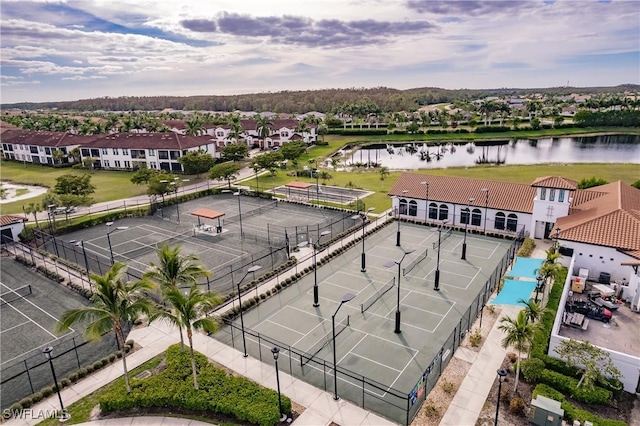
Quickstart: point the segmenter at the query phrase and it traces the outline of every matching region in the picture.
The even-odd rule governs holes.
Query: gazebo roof
[[[225,216],[225,213],[220,212],[213,210],[205,208],[199,208],[192,212],[191,211],[191,215],[207,219],[216,219]]]
[[[308,183],[297,181],[292,181],[284,185],[289,188],[303,189],[307,189],[313,185]]]

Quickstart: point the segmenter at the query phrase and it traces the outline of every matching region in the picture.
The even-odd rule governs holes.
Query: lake
[[[345,148],[338,154],[343,167],[362,166],[377,164],[392,169],[410,169],[464,167],[486,164],[501,164],[516,165],[558,163],[640,163],[640,135],[601,135],[601,136],[530,139],[521,139],[465,142],[454,145],[450,142],[427,146],[421,142],[407,143],[400,145],[374,144],[351,150]]]

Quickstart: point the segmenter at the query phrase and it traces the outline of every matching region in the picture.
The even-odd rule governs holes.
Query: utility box
[[[561,426],[564,413],[564,411],[561,407],[561,402],[539,395],[535,399],[531,401],[531,408],[529,416],[529,422],[531,425],[544,426]]]

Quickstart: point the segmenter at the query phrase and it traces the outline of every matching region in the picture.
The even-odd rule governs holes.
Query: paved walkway
[[[476,423],[506,352],[499,343],[504,334],[497,328],[500,322],[496,321],[480,352],[470,360],[473,364],[442,420],[440,425],[471,426]],[[325,426],[333,422],[341,426],[354,425],[374,425],[381,426],[395,424],[344,400],[334,401],[331,394],[280,371],[281,392],[306,409],[292,424],[300,426]],[[250,357],[246,358],[238,351],[202,334],[195,334],[194,339],[194,348],[212,360],[268,388],[276,389],[275,367]],[[136,329],[129,334],[128,339],[132,339],[142,348],[126,357],[130,371],[163,351],[170,345],[179,342],[179,332],[161,323],[155,323],[150,326]],[[71,404],[124,374],[121,363],[117,362],[61,391],[64,404]],[[134,418],[93,421],[91,425],[201,425],[202,423],[186,419],[162,417],[139,417]],[[32,407],[33,412],[56,409],[59,405],[56,394]],[[302,249],[297,255],[299,262],[297,267],[302,269],[307,266],[312,266],[311,249]],[[7,425],[36,425],[42,418],[24,418],[10,420]],[[532,257],[546,258],[544,251],[549,245],[536,240],[537,246]],[[259,287],[260,292],[275,286],[278,281],[290,275],[290,271],[278,278],[274,278]],[[504,306],[502,314],[515,315],[520,308],[513,306]],[[332,245],[331,251],[358,236],[354,234]],[[217,312],[219,314],[232,307],[228,305]],[[385,212],[380,215],[381,221],[389,217]],[[374,227],[377,223],[371,223],[368,227]]]

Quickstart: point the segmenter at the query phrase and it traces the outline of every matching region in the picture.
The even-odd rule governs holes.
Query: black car
[[[573,313],[573,312],[582,314],[588,318],[598,320],[607,323],[610,321],[612,316],[611,311],[603,307],[598,306],[592,303],[584,301],[576,301],[574,302],[567,302],[565,307],[567,312]]]

